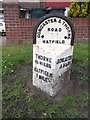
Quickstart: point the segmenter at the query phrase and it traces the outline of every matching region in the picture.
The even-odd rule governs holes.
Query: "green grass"
[[[83,107],[87,107],[87,102],[86,101],[88,100],[88,96],[87,93],[85,93],[81,96],[68,96],[62,99],[63,100],[58,103],[56,103],[49,108],[47,110],[47,115],[48,113],[49,117],[53,117],[56,118],[54,117],[65,118],[75,118],[79,116],[80,117],[86,117],[84,116],[88,114],[83,112],[86,112],[82,110],[85,108]],[[82,112],[82,116],[81,114]]]
[[[4,76],[10,72],[13,72],[17,66],[22,64],[28,61],[31,62],[32,60],[32,45],[28,44],[29,45],[25,44],[23,45],[16,45],[6,46],[2,48],[2,72],[3,70],[2,75]]]
[[[22,117],[22,114],[23,116],[25,111],[23,110],[26,108],[25,104],[26,106],[25,101],[26,103],[25,98],[26,96],[24,94],[24,81],[20,80],[17,79],[13,84],[14,85],[8,86],[6,86],[4,90],[5,92],[3,94],[3,102],[4,100],[7,107],[4,109],[3,107],[4,111],[4,113],[2,109],[3,116],[6,115],[4,116],[9,116],[10,117],[11,116],[16,118],[17,117]],[[24,106],[23,104],[24,102]]]
[[[76,79],[80,80],[81,84],[84,84],[87,80],[88,82],[88,56],[89,58],[88,54],[89,56],[88,51],[88,44],[84,43],[77,43],[79,44],[75,44],[74,49],[73,59],[73,63],[72,76],[74,76],[74,79]]]
[[[2,109],[3,114],[3,118],[26,118],[24,117],[31,118],[84,118],[88,116],[88,108],[87,110],[88,104],[88,94],[85,90],[82,94],[79,93],[75,95],[63,97],[62,100],[60,100],[56,102],[52,102],[51,98],[49,98],[43,95],[40,95],[40,93],[33,93],[35,92],[28,93],[26,85],[28,83],[28,79],[17,78],[14,81],[10,82],[9,79],[7,79],[8,74],[11,74],[12,70],[14,70],[19,66],[25,63],[30,63],[32,60],[32,45],[28,44],[30,45],[17,45],[7,46],[3,47],[3,82],[3,111]],[[87,81],[87,76],[86,69],[87,71],[88,53],[88,45],[84,43],[78,43],[80,44],[75,44],[74,51],[73,63],[74,65],[72,73],[72,78],[77,79],[84,85]],[[30,80],[31,80],[31,76],[29,79]]]
[[[77,43],[79,44],[75,44],[74,49],[74,60],[86,62],[88,61],[88,44],[86,43]]]
[[[85,111],[83,112],[84,107],[87,107],[87,101],[86,103],[88,96],[87,98],[87,93],[86,93],[84,94],[83,95],[79,97],[80,96],[75,97],[77,96],[68,96],[62,99],[62,101],[52,104],[49,103],[47,99],[43,98],[41,98],[41,97],[36,100],[38,101],[32,100],[34,101],[30,101],[30,103],[27,103],[30,105],[29,109],[30,113],[29,111],[29,115],[31,112],[32,117],[34,116],[38,117],[40,116],[44,118],[46,117],[51,118],[65,118],[70,117],[68,118],[79,117],[77,116],[82,117],[86,117],[84,116],[88,114]],[[33,111],[30,111],[31,109]],[[83,113],[82,114],[82,115],[79,114]]]

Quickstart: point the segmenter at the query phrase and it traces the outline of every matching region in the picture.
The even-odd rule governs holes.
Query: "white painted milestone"
[[[66,18],[59,14],[57,16],[57,14],[55,15],[48,15],[45,17],[40,21],[35,29],[33,49],[33,85],[39,88],[43,91],[47,93],[51,96],[57,95],[56,94],[63,88],[63,84],[66,83],[70,77],[70,69],[72,64],[73,50],[73,44],[74,44],[73,40],[74,32],[72,28],[72,26]],[[68,70],[68,76],[66,73]]]
[[[60,87],[60,81],[59,79],[61,75],[71,67],[72,61],[73,50],[73,46],[65,45],[53,45],[55,44],[51,45],[49,44],[48,48],[47,45],[48,44],[34,44],[33,47],[33,84],[52,96],[55,95],[60,88],[59,85]],[[56,84],[57,83],[59,84]]]

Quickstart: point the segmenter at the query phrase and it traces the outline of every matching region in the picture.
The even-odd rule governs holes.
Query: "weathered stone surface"
[[[70,69],[72,62],[73,47],[69,45],[51,45],[51,44],[47,46],[46,44],[34,44],[33,47],[33,85],[36,86],[47,93],[51,96],[52,96],[56,95],[58,91],[64,87],[66,85],[70,78]]]

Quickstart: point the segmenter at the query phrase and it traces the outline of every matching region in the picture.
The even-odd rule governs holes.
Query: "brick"
[[[8,5],[10,4],[5,4],[3,5],[4,9],[5,18],[6,28],[6,33],[7,41],[22,43],[25,42],[23,43],[28,42],[30,42],[30,39],[32,39],[33,31],[34,26],[37,24],[38,20],[39,19],[33,19],[35,18],[27,20],[24,18],[19,18],[19,8],[18,4],[12,5],[13,4]],[[72,23],[73,23],[76,35],[75,33],[75,42],[80,41],[82,40],[83,42],[83,38],[85,38],[85,40],[89,38],[90,36],[90,23],[89,25],[90,18],[70,18]],[[45,7],[45,3],[40,4]]]

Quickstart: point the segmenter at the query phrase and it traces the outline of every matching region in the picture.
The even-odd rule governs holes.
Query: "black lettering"
[[[71,63],[69,61],[68,63],[64,63],[63,66],[63,68],[66,67]]]
[[[42,65],[42,62],[40,62],[40,65]]]
[[[44,23],[43,23],[39,26],[38,30],[40,33],[41,31],[46,24]]]
[[[61,23],[61,19],[59,19],[58,23]]]
[[[61,30],[63,29],[59,28],[59,32],[61,32]]]
[[[48,24],[48,21],[45,21],[46,24]]]
[[[54,19],[54,22],[57,22],[57,19]]]
[[[36,54],[36,59],[38,55],[39,54]]]
[[[48,64],[48,67],[51,68],[51,64]]]
[[[62,40],[62,44],[66,43],[65,42],[65,40]]]
[[[72,56],[66,56],[68,57],[58,59],[56,63],[56,64],[60,64],[59,63],[67,61],[72,59]]]
[[[42,74],[46,76],[50,76],[48,75],[52,74],[47,71],[45,71],[41,69],[35,67],[34,70],[36,72]]]
[[[46,43],[49,43],[47,39]]]
[[[40,57],[38,58],[42,60],[43,58],[41,55],[37,57]]]
[[[45,60],[48,61],[48,59],[49,58],[45,57]]]
[[[56,64],[58,64],[62,62],[64,62],[64,58],[60,58],[62,59],[58,59]]]
[[[48,28],[48,31],[50,31],[50,28]]]
[[[39,64],[46,67],[51,68],[51,64],[40,61],[35,60],[35,63]],[[50,59],[47,61],[51,63],[51,59]]]
[[[40,38],[40,34],[37,34],[37,38]]]
[[[67,24],[63,25],[67,28]]]
[[[64,20],[62,26],[63,24],[68,31],[69,31],[69,27],[67,23],[66,24]]]
[[[65,23],[65,21],[63,21],[62,25],[66,24]]]
[[[38,64],[38,60],[34,60],[36,61],[34,62]]]
[[[62,67],[62,63],[59,68],[60,70]]]
[[[51,21],[52,24],[54,22],[52,18]]]
[[[36,72],[36,77],[38,77],[38,74]]]
[[[41,24],[39,28],[40,30],[40,32],[43,28],[43,27]]]
[[[49,58],[49,62],[51,63],[52,58]]]
[[[69,27],[68,26],[65,22],[64,26],[65,26],[68,31]]]
[[[55,30],[56,33],[58,31],[56,27]]]
[[[50,23],[50,19],[48,19],[49,24]]]
[[[45,75],[48,76],[50,74],[46,71],[45,70]]]
[[[48,78],[46,76],[45,79],[46,83],[48,80]]]
[[[34,69],[34,71],[38,72],[36,70],[36,66]]]
[[[43,57],[44,62],[46,57],[44,56],[43,56]]]
[[[42,81],[48,82],[48,78],[41,75],[39,75],[39,79],[44,80]]]
[[[58,45],[58,41],[57,39],[55,43],[57,43]]]
[[[52,58],[51,58],[44,56],[36,54],[36,59],[38,59],[46,61],[51,63]]]
[[[66,63],[63,63],[63,69],[66,65]]]
[[[38,30],[40,33],[42,29],[40,28]]]
[[[45,25],[45,23],[43,23],[43,28]]]
[[[45,40],[43,40],[43,43],[45,43]]]
[[[52,40],[52,43],[54,43],[54,40]]]
[[[51,42],[52,44],[52,40],[48,40],[50,44]]]
[[[40,38],[40,36],[41,32],[39,31],[36,33],[38,38]]]
[[[51,73],[50,72],[49,77],[52,77],[54,75]]]
[[[42,77],[43,76],[39,75],[39,79],[42,79]]]
[[[59,41],[59,44],[61,44],[61,41]]]
[[[47,31],[51,32],[49,31],[56,32],[61,32],[63,30],[60,28],[47,28]]]
[[[60,64],[60,65],[59,69],[69,66],[71,64],[70,60],[69,62]]]
[[[51,31],[54,31],[54,28],[51,28]]]

